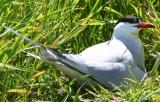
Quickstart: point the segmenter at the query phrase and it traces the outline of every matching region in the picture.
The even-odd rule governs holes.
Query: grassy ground
[[[34,52],[37,54],[39,53],[37,49],[32,49],[30,44],[25,43],[20,39],[14,37],[9,31],[8,34],[2,26],[0,26],[0,97],[1,102],[13,102],[50,101],[57,102],[61,101],[64,102],[75,101],[73,102],[82,101],[92,101],[96,102],[103,101],[123,101],[136,102],[140,101],[155,102],[160,102],[160,77],[158,69],[160,62],[160,41],[160,28],[159,30],[160,22],[160,0],[0,0],[0,25],[4,24],[16,30],[22,34],[22,36],[27,36],[47,46],[55,47],[66,53],[77,53],[92,45],[108,40],[111,36],[115,21],[122,16],[129,15],[135,15],[140,17],[144,20],[152,23],[156,25],[156,29],[151,29],[140,33],[140,37],[144,43],[145,50],[146,66],[148,72],[154,72],[149,74],[149,78],[142,84],[135,83],[131,88],[125,85],[126,89],[124,90],[119,90],[115,92],[100,87],[101,91],[94,88],[84,89],[76,83],[54,67],[26,55],[25,50]]]

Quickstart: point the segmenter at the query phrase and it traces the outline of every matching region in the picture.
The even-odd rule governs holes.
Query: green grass
[[[151,22],[156,25],[156,29],[151,29],[141,32],[140,36],[144,44],[145,49],[146,67],[148,72],[154,69],[147,80],[141,84],[136,83],[131,88],[124,84],[125,90],[117,89],[118,91],[114,92],[100,87],[101,91],[95,88],[84,89],[73,80],[75,79],[70,79],[54,67],[26,55],[25,50],[34,52],[39,55],[39,50],[31,48],[31,44],[25,43],[19,38],[15,38],[10,32],[6,33],[5,29],[1,26],[0,27],[0,34],[7,33],[3,36],[0,35],[0,99],[3,102],[16,102],[47,101],[60,102],[58,101],[66,102],[73,101],[75,102],[84,100],[85,101],[90,100],[95,101],[106,101],[111,102],[112,100],[134,102],[143,101],[152,102],[160,102],[160,77],[159,73],[160,55],[160,28],[159,30],[160,22],[160,0],[0,0],[0,25],[3,24],[16,30],[24,36],[26,36],[47,46],[58,48],[61,52],[70,53],[78,53],[90,46],[110,39],[115,21],[122,16],[129,15],[135,15],[140,17],[146,21]]]

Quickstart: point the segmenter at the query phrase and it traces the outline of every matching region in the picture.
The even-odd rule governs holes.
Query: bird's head
[[[114,32],[116,36],[138,36],[139,31],[142,29],[152,28],[156,27],[154,25],[150,23],[142,22],[140,18],[133,16],[127,16],[125,17],[124,17],[118,20],[118,23],[117,21],[116,25],[114,29]]]

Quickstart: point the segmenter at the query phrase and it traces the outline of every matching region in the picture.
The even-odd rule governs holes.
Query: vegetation
[[[93,102],[106,101],[110,102],[113,101],[119,102],[124,101],[134,102],[143,101],[151,102],[149,101],[160,102],[160,77],[159,73],[160,55],[160,28],[159,30],[160,22],[160,0],[0,0],[0,64],[0,98],[1,102],[20,102],[43,101],[64,102],[75,101],[73,102],[82,101],[95,101]],[[108,90],[100,86],[100,90],[93,87],[89,88],[83,88],[74,81],[58,70],[54,67],[28,56],[24,51],[39,53],[38,49],[31,47],[31,44],[24,42],[19,38],[15,38],[12,33],[7,31],[1,26],[2,24],[12,28],[24,36],[30,37],[33,40],[50,47],[57,47],[61,52],[70,53],[78,53],[90,46],[110,39],[114,25],[117,19],[126,15],[135,15],[140,17],[144,20],[152,23],[156,25],[156,29],[151,29],[141,32],[140,36],[144,44],[145,50],[146,66],[149,76],[144,83],[136,83],[130,87],[124,84],[125,90],[117,89],[117,91]]]

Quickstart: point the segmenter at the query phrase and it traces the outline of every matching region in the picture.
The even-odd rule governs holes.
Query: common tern
[[[21,38],[25,40],[32,43],[34,46],[38,46],[39,50],[40,48],[41,56],[39,56],[39,59],[44,61],[52,65],[54,65],[69,76],[76,79],[80,79],[80,82],[86,82],[90,84],[97,82],[102,85],[108,88],[112,88],[115,86],[113,85],[118,86],[126,82],[126,78],[129,79],[133,79],[139,81],[140,81],[145,77],[147,73],[145,68],[144,59],[144,52],[143,45],[139,37],[139,32],[141,29],[154,28],[154,25],[150,23],[146,23],[141,21],[139,17],[133,16],[125,16],[118,20],[113,31],[113,32],[112,36],[110,40],[90,47],[78,54],[64,54],[60,53],[57,49],[53,48],[46,47],[39,43],[35,42],[30,39],[26,37]],[[13,32],[16,36],[20,36],[21,37],[19,33],[9,28],[4,26],[7,29]],[[87,77],[83,79],[79,78],[87,75]]]

